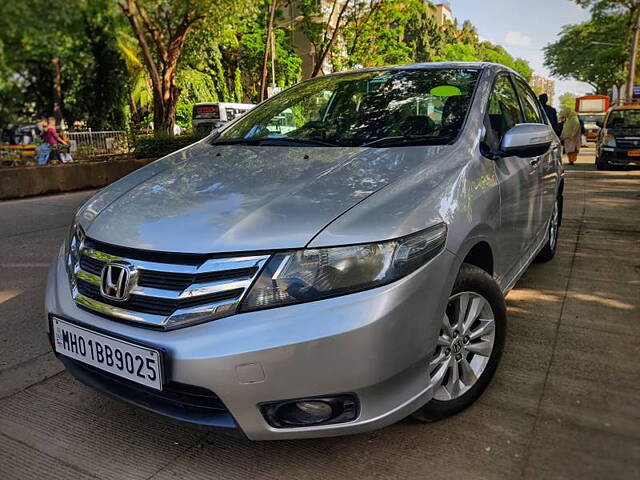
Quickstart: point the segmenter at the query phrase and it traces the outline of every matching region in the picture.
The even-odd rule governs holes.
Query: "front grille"
[[[244,294],[267,259],[268,255],[229,257],[181,254],[158,253],[108,245],[86,238],[81,246],[78,264],[74,268],[74,297],[79,306],[113,318],[154,327],[171,328],[213,319],[233,314]],[[124,301],[110,299],[101,294],[102,271],[107,263],[125,264],[129,273],[128,298]]]
[[[205,283],[217,280],[227,280],[237,278],[250,277],[256,274],[257,267],[236,269],[222,272],[215,272],[196,274],[174,273],[150,271],[141,271],[137,281],[137,285],[142,286],[170,290],[183,290],[191,285],[195,283]],[[85,256],[81,256],[80,261],[80,266],[83,270],[96,275],[101,275],[102,269],[106,262],[93,258]]]
[[[117,307],[129,309],[134,311],[156,315],[168,316],[173,314],[176,310],[218,301],[237,298],[242,294],[243,290],[239,289],[232,290],[218,294],[196,297],[190,299],[178,300],[170,300],[159,298],[153,298],[136,295],[131,295],[127,301],[123,302],[116,301],[103,297],[100,292],[100,287],[78,278],[77,283],[78,291],[89,298]]]
[[[138,281],[138,285],[162,289],[175,290],[182,290],[193,284],[199,284],[206,283],[218,280],[228,280],[236,278],[242,278],[251,277],[256,274],[257,267],[250,268],[238,269],[222,272],[214,272],[195,275],[189,274],[169,273],[165,272],[161,273],[150,271],[142,271]]]
[[[80,265],[81,269],[87,272],[91,273],[95,275],[101,275],[102,269],[105,263],[105,262],[92,258],[83,255],[80,259]]]

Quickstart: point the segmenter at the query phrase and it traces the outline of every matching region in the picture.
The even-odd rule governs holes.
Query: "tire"
[[[557,244],[562,217],[562,195],[555,198],[551,220],[547,232],[547,241],[536,257],[535,261],[542,263],[547,262],[553,259],[557,250]]]
[[[608,162],[607,162],[600,157],[597,157],[596,160],[596,169],[599,170],[609,170],[610,168]]]
[[[506,307],[503,294],[494,279],[487,273],[478,267],[464,263],[461,268],[453,288],[445,314],[438,344],[431,360],[429,371],[434,391],[434,398],[411,416],[422,422],[433,422],[456,414],[467,408],[478,399],[489,384],[495,373],[503,352],[506,330]],[[474,316],[470,312],[480,309],[478,317],[469,324],[468,330],[456,331],[460,324],[451,326],[449,319],[454,317],[463,307],[469,315],[464,315],[465,320]],[[457,338],[458,344],[451,343],[449,347],[443,345],[449,340],[455,342]],[[447,335],[447,327],[444,322],[449,322],[451,335]],[[459,381],[454,383],[455,374],[453,369],[458,372]],[[466,366],[470,367],[475,373],[470,377]],[[492,343],[490,351],[487,350],[487,341]],[[434,366],[434,362],[444,357],[444,360]],[[468,303],[462,303],[466,295],[469,299]],[[454,396],[456,388],[456,384],[459,389],[458,394]],[[469,340],[467,333],[476,337]],[[451,354],[447,358],[447,350]],[[442,375],[443,368],[447,372]],[[493,318],[491,322],[489,312]],[[475,351],[487,354],[480,354]]]

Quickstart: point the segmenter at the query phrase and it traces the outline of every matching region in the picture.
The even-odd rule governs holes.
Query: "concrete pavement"
[[[640,471],[640,259],[640,171],[595,172],[592,152],[587,152],[576,166],[568,167],[559,255],[550,263],[533,265],[508,297],[509,329],[504,358],[495,380],[476,406],[453,418],[426,426],[408,421],[372,433],[332,439],[253,443],[226,432],[212,432],[168,420],[99,395],[71,378],[52,356],[44,331],[42,302],[47,265],[65,236],[73,211],[89,195],[85,192],[0,203],[0,429],[0,479],[162,479],[463,478],[632,478]]]

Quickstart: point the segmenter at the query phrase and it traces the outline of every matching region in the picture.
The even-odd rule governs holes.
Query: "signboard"
[[[633,87],[633,95],[632,93],[633,98],[640,98],[640,86],[638,85],[637,85]]]

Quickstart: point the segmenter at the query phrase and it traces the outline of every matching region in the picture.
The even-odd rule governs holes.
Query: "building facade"
[[[451,7],[449,3],[445,1],[435,5],[436,20],[437,26],[442,26],[446,23],[454,23],[454,20]]]
[[[530,83],[531,87],[539,94],[542,93],[546,93],[549,98],[549,104],[553,104],[555,96],[555,82],[548,78],[538,75],[534,74],[531,78]]]

